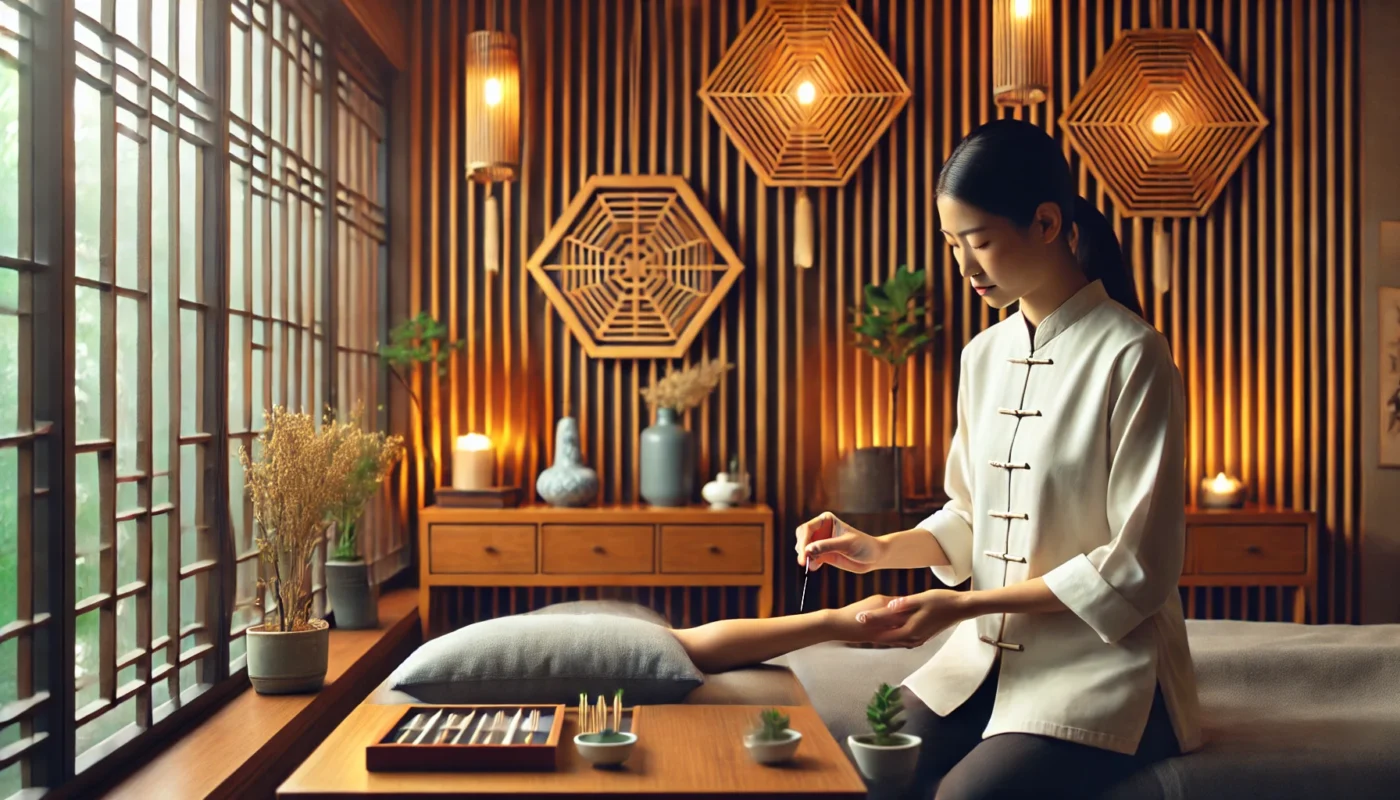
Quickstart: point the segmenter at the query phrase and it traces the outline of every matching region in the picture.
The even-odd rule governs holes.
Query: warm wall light
[[[516,39],[508,32],[486,30],[471,32],[467,37],[464,91],[465,170],[468,178],[480,183],[511,181],[517,177],[519,169],[519,54]],[[483,263],[487,271],[499,272],[499,212],[495,195],[488,191],[483,210]]]
[[[1028,105],[1043,102],[1049,94],[1053,72],[1052,53],[1052,16],[1048,0],[993,0],[993,93],[996,104],[1005,106]]]
[[[810,80],[804,80],[799,85],[797,89],[797,98],[799,103],[803,105],[810,105],[816,100],[816,88]]]
[[[494,107],[500,104],[503,98],[503,87],[499,78],[493,76],[486,79],[484,83],[483,92],[485,104],[489,107]]]
[[[1153,117],[1151,124],[1151,128],[1154,133],[1160,136],[1165,136],[1170,134],[1174,127],[1174,122],[1172,116],[1167,111],[1162,111]]]
[[[452,488],[458,490],[475,490],[492,488],[494,479],[494,448],[490,439],[481,433],[469,433],[457,438],[452,454]]]

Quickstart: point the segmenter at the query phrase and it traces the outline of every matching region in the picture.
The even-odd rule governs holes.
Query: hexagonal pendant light
[[[680,175],[594,175],[585,184],[527,262],[528,270],[590,357],[665,358],[682,357],[744,267],[692,189]]]
[[[1128,30],[1121,33],[1059,120],[1067,138],[1105,189],[1122,215],[1161,218],[1203,216],[1269,123],[1203,30],[1155,29]],[[1156,226],[1155,282],[1163,292],[1170,275],[1164,224]]]
[[[768,0],[748,22],[698,92],[702,101],[766,186],[843,186],[909,99],[909,87],[846,0]]]

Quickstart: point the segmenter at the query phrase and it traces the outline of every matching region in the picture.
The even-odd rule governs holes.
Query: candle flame
[[[1214,492],[1221,493],[1233,492],[1236,488],[1236,482],[1228,477],[1221,471],[1213,480],[1211,484],[1211,488]]]
[[[1031,0],[1014,0],[1013,7],[1013,16],[1017,19],[1024,19],[1030,16],[1032,9],[1032,4]]]
[[[1174,121],[1171,115],[1166,111],[1161,111],[1153,119],[1151,123],[1151,128],[1154,133],[1163,136],[1170,134],[1174,127]]]
[[[481,451],[491,449],[492,445],[491,440],[485,435],[478,433],[470,433],[457,438],[457,448],[461,450],[470,451]]]

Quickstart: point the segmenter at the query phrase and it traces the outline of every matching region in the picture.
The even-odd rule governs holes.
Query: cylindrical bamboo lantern
[[[516,178],[519,166],[519,51],[515,37],[503,31],[475,31],[468,35],[466,45],[466,70],[464,86],[465,140],[465,167],[468,177],[480,182],[510,181]]]
[[[1052,76],[1052,12],[1050,0],[993,0],[993,91],[996,104],[1010,106],[1035,104],[1045,101],[1050,91]]]

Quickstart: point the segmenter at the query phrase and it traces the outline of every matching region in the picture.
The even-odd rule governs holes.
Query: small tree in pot
[[[314,418],[304,413],[291,413],[279,405],[265,413],[265,425],[251,445],[240,445],[239,455],[257,528],[256,545],[275,599],[276,610],[247,632],[247,665],[250,681],[259,693],[286,693],[318,690],[324,681],[328,656],[328,623],[312,616],[311,566],[317,547],[324,542],[327,514],[340,494],[353,465],[353,454],[342,445],[348,429],[328,415],[319,431]]]
[[[367,502],[380,491],[383,481],[403,453],[401,436],[366,431],[360,427],[361,408],[358,404],[343,432],[340,445],[349,456],[351,467],[327,516],[334,525],[335,546],[332,556],[326,563],[326,582],[327,596],[338,627],[347,629],[372,628],[378,625],[377,607],[370,584],[367,565],[360,553],[358,531]]]
[[[435,475],[436,469],[433,448],[422,441],[421,421],[435,413],[434,409],[425,410],[409,380],[413,372],[421,367],[425,369],[425,393],[430,401],[435,395],[426,388],[447,374],[446,363],[452,353],[464,347],[466,341],[449,339],[447,325],[439,321],[425,310],[405,320],[389,332],[389,343],[379,347],[379,355],[393,377],[403,386],[418,413],[420,422],[413,423],[414,433],[413,444],[425,459],[425,474],[418,478],[422,486],[428,486],[428,476]],[[431,503],[433,495],[431,489],[425,493],[426,502]]]
[[[906,361],[929,343],[942,326],[926,319],[927,307],[922,304],[926,274],[924,270],[910,271],[902,267],[884,283],[873,283],[864,287],[864,305],[852,310],[853,320],[850,327],[856,346],[876,359],[889,365],[890,389],[887,447],[860,448],[853,455],[849,466],[853,473],[843,476],[841,510],[859,512],[902,511],[903,485],[902,465],[898,437],[900,383],[901,373]]]

